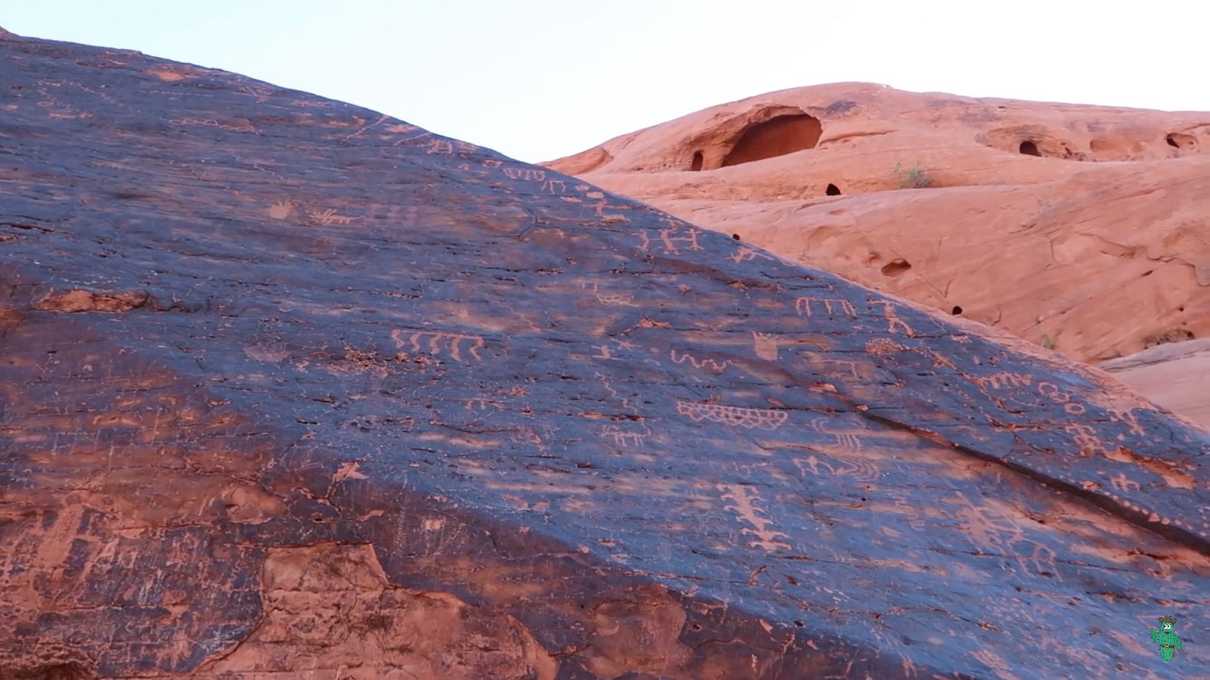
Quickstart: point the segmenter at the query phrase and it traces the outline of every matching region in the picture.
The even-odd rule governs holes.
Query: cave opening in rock
[[[813,148],[817,145],[822,134],[822,126],[819,119],[804,113],[782,115],[752,126],[746,129],[723,160],[722,166],[729,166],[761,160]]]
[[[740,234],[736,233],[732,233],[732,238],[737,241],[741,240]]]
[[[692,158],[690,170],[693,171],[701,171],[703,166],[703,155],[701,151],[695,151]]]
[[[963,308],[958,305],[954,305],[951,310],[951,314],[956,316],[963,314]]]
[[[1022,141],[1019,147],[1019,152],[1024,155],[1041,156],[1036,143],[1031,140]]]
[[[835,184],[829,183],[826,188],[825,194],[829,196],[837,196],[841,195],[841,191]]]

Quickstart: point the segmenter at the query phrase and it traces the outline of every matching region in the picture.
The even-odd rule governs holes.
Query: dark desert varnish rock
[[[0,616],[0,675],[37,677],[588,678],[768,678],[1157,677],[1165,668],[1146,637],[1157,615],[1174,614],[1181,634],[1210,630],[1208,436],[1137,399],[1107,378],[958,319],[943,318],[816,270],[809,270],[561,175],[352,106],[224,73],[121,51],[5,36],[0,41]],[[1206,668],[1210,646],[1188,643],[1173,663]]]

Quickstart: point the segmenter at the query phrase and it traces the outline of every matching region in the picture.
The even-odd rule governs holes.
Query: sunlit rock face
[[[1162,668],[1144,629],[1161,612],[1178,617],[1178,631],[1209,629],[1207,436],[1139,400],[1112,380],[1006,336],[794,263],[590,185],[363,109],[223,73],[133,53],[5,36],[0,42],[0,644],[0,674],[9,677],[617,678],[1028,677],[1145,676]],[[1180,662],[1210,664],[1207,648],[1186,644]],[[757,136],[751,155],[772,148]]]

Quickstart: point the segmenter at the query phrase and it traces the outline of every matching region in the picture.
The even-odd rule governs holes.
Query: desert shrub
[[[927,188],[933,185],[933,180],[926,170],[917,163],[913,165],[910,169],[904,170],[901,163],[897,163],[894,171],[899,183],[899,188],[905,189],[912,188]]]

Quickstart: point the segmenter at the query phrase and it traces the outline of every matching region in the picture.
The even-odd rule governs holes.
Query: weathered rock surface
[[[1105,374],[1032,351],[1030,345],[792,263],[567,177],[363,109],[141,54],[7,36],[0,41],[0,637],[2,677],[403,678],[778,678],[1163,677],[1178,664],[1203,673],[1210,654],[1192,632],[1210,630],[1210,437],[1137,399]],[[1187,644],[1174,665],[1164,666],[1146,634],[1159,614],[1175,614]]]
[[[738,237],[795,261],[833,271],[849,279],[1001,328],[1085,362],[1128,355],[1166,339],[1210,336],[1210,138],[1210,113],[1176,113],[909,93],[874,85],[849,83],[790,89],[721,105],[615,139],[549,166],[649,203],[702,226]]]
[[[1157,404],[1190,419],[1210,431],[1210,391],[1205,382],[1210,373],[1210,338],[1161,345],[1129,356],[1105,362],[1098,366],[1136,391],[1147,396]]]

